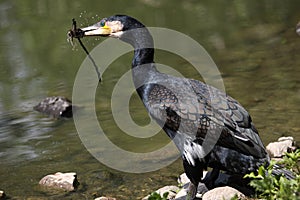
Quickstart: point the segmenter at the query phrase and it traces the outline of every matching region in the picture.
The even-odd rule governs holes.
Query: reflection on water
[[[4,1],[0,1],[0,181],[0,189],[5,190],[8,195],[19,197],[41,197],[57,199],[91,199],[96,196],[108,195],[123,199],[139,199],[161,185],[175,184],[176,176],[183,171],[180,161],[156,172],[144,174],[128,174],[108,169],[91,156],[83,146],[78,136],[72,120],[54,120],[33,111],[32,107],[46,96],[61,95],[71,98],[73,84],[77,70],[85,57],[85,53],[77,46],[74,51],[66,41],[66,33],[71,24],[71,20],[74,16],[81,26],[92,24],[98,19],[117,13],[124,13],[136,17],[149,26],[167,27],[185,33],[203,45],[212,56],[220,70],[228,93],[240,101],[250,112],[264,143],[274,140],[282,135],[292,135],[300,142],[299,110],[300,90],[299,86],[300,64],[298,59],[300,38],[295,33],[294,27],[299,19],[300,4],[297,0],[281,1],[217,1],[212,2],[194,1],[174,1],[169,0],[160,2],[141,0],[127,2],[119,0],[106,3],[92,0],[88,4],[78,0],[56,1]],[[170,141],[162,132],[151,139],[137,142],[124,134],[116,126],[111,114],[110,105],[111,92],[119,79],[129,68],[132,54],[126,54],[115,61],[103,75],[104,82],[98,86],[96,110],[109,138],[124,149],[141,152],[158,148]],[[43,175],[57,171],[76,171],[81,183],[78,193],[64,193],[45,191],[36,185]],[[187,77],[201,79],[194,69],[183,59],[167,52],[157,51],[156,62],[171,66]],[[136,123],[146,125],[149,121],[148,116],[139,99],[135,94],[130,100],[131,114]],[[84,42],[90,50],[103,39],[86,38]]]
[[[36,118],[36,116],[29,113],[24,113],[27,115],[21,117],[11,116],[11,114],[7,114],[3,113],[0,119],[0,134],[1,149],[0,158],[3,163],[17,162],[21,162],[39,157],[39,152],[37,152],[35,145],[28,145],[34,142],[38,143],[41,140],[51,137],[47,134],[52,130],[50,121]]]

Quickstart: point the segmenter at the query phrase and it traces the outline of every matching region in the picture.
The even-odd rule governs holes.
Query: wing
[[[164,129],[171,138],[175,138],[176,134],[180,134],[182,139],[187,139],[198,144],[202,143],[207,134],[214,134],[215,130],[219,130],[221,136],[217,139],[217,145],[224,147],[229,148],[247,155],[251,155],[255,157],[266,157],[266,152],[257,132],[247,111],[234,99],[215,88],[207,85],[199,81],[186,79],[177,79],[176,89],[171,89],[159,84],[152,84],[149,88],[147,95],[147,103],[145,104],[150,114]]]

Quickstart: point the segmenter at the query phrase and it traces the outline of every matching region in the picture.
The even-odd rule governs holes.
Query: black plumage
[[[231,173],[240,174],[245,174],[257,170],[259,166],[269,163],[269,157],[248,112],[242,106],[239,102],[221,91],[213,87],[196,80],[176,77],[159,72],[155,67],[154,56],[153,40],[151,35],[144,25],[135,19],[124,15],[116,15],[105,19],[99,23],[92,26],[82,29],[84,36],[94,36],[92,35],[109,36],[118,38],[130,44],[134,47],[134,57],[132,63],[132,74],[137,93],[140,97],[149,113],[157,122],[174,142],[180,151],[182,156],[184,169],[195,189],[199,182],[205,182],[208,187],[212,187],[215,179],[218,177],[219,170],[223,170]],[[211,177],[206,180],[202,180],[202,170],[210,166],[214,169]],[[190,192],[191,199],[195,196],[195,191]]]

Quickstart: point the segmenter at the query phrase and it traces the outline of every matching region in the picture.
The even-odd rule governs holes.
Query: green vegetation
[[[270,165],[266,168],[263,166],[260,167],[257,175],[253,172],[244,176],[252,179],[250,185],[255,188],[256,192],[258,193],[258,197],[263,199],[270,200],[300,200],[300,168],[298,163],[300,159],[300,152],[299,148],[296,152],[290,153],[286,153],[282,161],[277,162],[271,161]],[[295,179],[289,181],[284,175],[276,176],[270,176],[271,173],[275,164],[282,165],[287,169],[288,169],[295,175]]]
[[[148,198],[148,200],[167,200],[168,194],[170,193],[166,192],[164,193],[162,197],[159,193],[155,192],[152,192]]]

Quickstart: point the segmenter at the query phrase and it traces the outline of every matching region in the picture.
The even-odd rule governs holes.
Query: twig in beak
[[[68,34],[68,39],[67,37],[68,42],[70,42],[72,46],[74,46],[73,39],[73,38],[77,38],[81,46],[86,53],[89,58],[91,61],[96,71],[98,78],[99,82],[103,81],[102,80],[101,75],[99,71],[99,69],[97,65],[92,57],[89,53],[85,46],[83,44],[80,38],[83,37],[84,34],[82,30],[81,29],[77,29],[76,21],[73,17],[72,22],[72,29],[68,31],[67,36]]]

